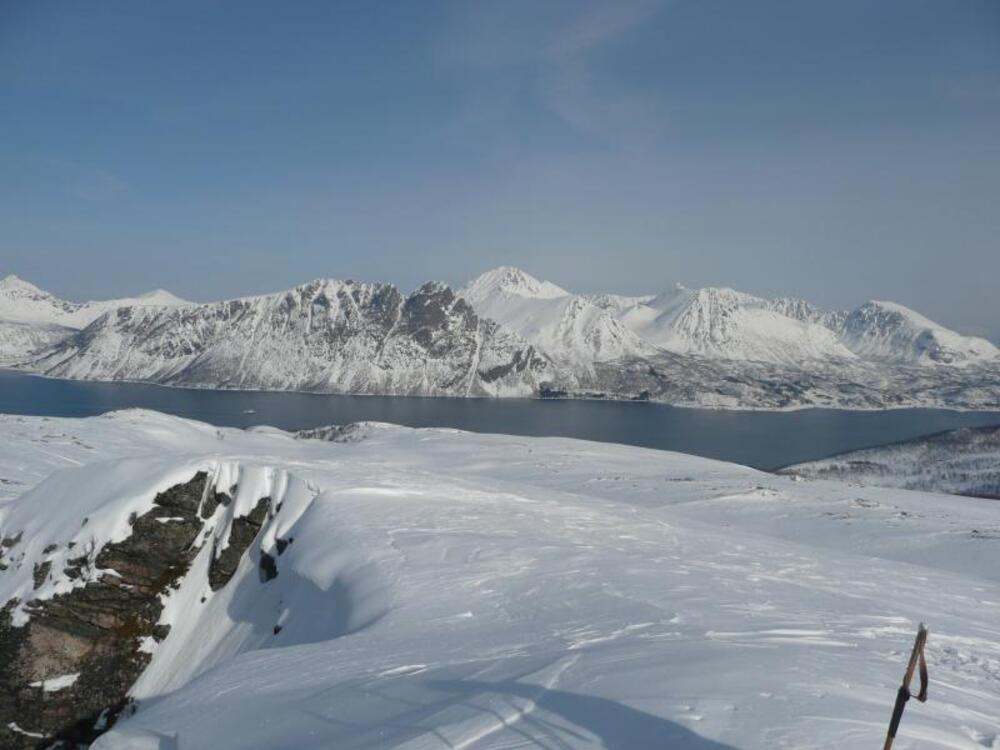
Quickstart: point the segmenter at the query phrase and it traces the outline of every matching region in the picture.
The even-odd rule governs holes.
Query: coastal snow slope
[[[137,703],[93,748],[507,748],[518,747],[740,749],[787,747],[872,747],[880,744],[918,620],[929,623],[930,701],[909,704],[896,746],[902,749],[1000,748],[1000,567],[1000,513],[996,502],[782,477],[679,454],[563,439],[515,438],[369,424],[296,436],[273,429],[228,430],[145,411],[127,411],[86,420],[0,417],[0,537],[19,540],[5,548],[0,601],[18,596],[9,635],[52,613],[54,599],[136,574],[124,558],[115,574],[96,565],[71,568],[69,555],[112,547],[120,560],[131,535],[191,524],[198,532],[190,566],[162,597],[157,635],[141,641],[146,666],[129,691]],[[85,667],[42,661],[17,700],[73,703],[92,676]],[[243,533],[234,522],[255,504],[268,509],[238,564],[227,560],[229,581],[215,587],[211,569]],[[48,731],[29,713],[4,720],[5,746],[28,747]],[[199,475],[229,499],[203,489],[193,517],[168,487]]]
[[[925,490],[1000,499],[1000,425],[994,426],[960,428],[893,444],[848,452],[820,460],[793,465],[782,469],[782,473],[813,478],[834,479],[863,485]]]

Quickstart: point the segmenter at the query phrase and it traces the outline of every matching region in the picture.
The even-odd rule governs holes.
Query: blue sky
[[[71,299],[118,295],[160,286],[196,300],[275,290],[319,276],[388,280],[410,289],[430,277],[458,284],[495,264],[516,264],[577,291],[648,292],[674,283],[726,285],[761,294],[795,294],[829,307],[850,307],[870,298],[900,301],[962,331],[1000,337],[1000,4],[993,0],[684,1],[556,2],[272,2],[207,0],[55,2],[0,1],[0,275],[12,271]]]

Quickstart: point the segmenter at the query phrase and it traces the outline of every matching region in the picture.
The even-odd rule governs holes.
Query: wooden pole
[[[924,649],[929,631],[924,624],[920,623],[914,644],[903,680],[898,692],[883,750],[891,750],[906,703],[911,696],[909,687],[918,664],[920,668],[921,688],[916,698],[923,703],[927,698],[927,687],[928,677]]]

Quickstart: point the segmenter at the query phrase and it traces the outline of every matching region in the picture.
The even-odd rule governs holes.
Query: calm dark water
[[[168,388],[150,385],[52,380],[0,369],[0,413],[72,417],[91,416],[117,409],[141,407],[221,425],[239,427],[262,424],[294,429],[365,420],[384,421],[419,427],[450,427],[473,431],[539,436],[565,436],[684,452],[769,469],[849,450],[897,441],[956,427],[1000,423],[1000,412],[960,412],[924,409],[865,412],[812,409],[793,412],[717,411],[679,408],[647,403],[560,400],[427,398],[319,395],[290,393],[221,391]]]

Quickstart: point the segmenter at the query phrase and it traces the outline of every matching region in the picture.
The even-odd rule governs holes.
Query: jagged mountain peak
[[[454,293],[450,286],[445,282],[437,280],[431,280],[424,283],[413,292],[413,294],[428,295],[434,294],[449,293],[454,294]]]

